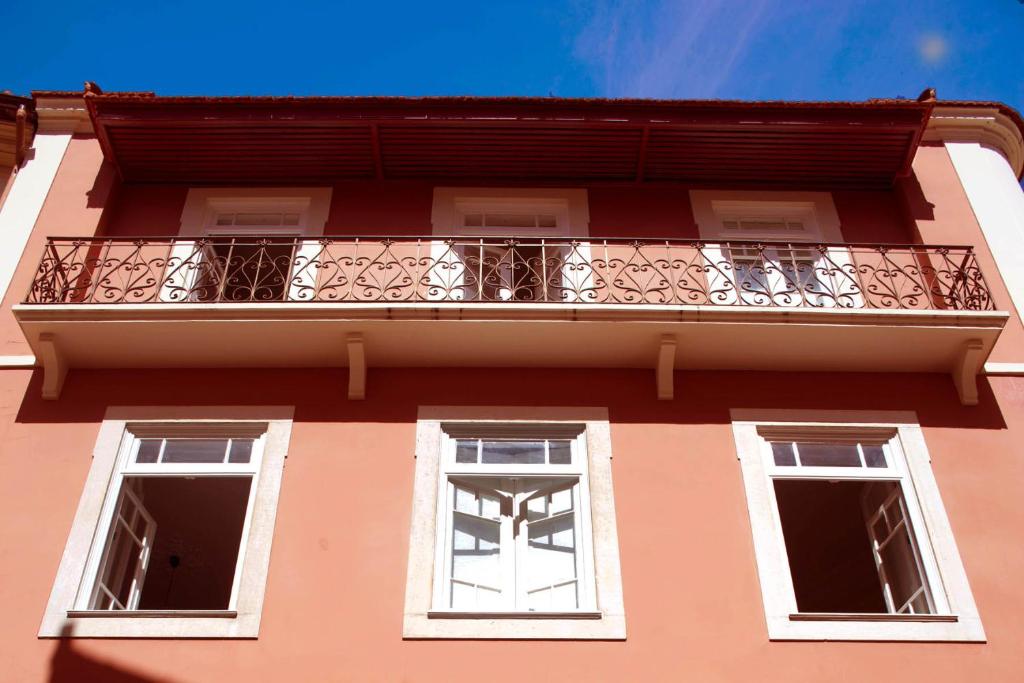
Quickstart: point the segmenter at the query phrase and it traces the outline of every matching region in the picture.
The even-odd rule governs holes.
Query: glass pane
[[[457,511],[490,519],[498,519],[500,515],[500,502],[498,498],[456,486],[454,491],[455,497],[454,506]]]
[[[907,527],[902,525],[891,537],[887,544],[880,551],[885,576],[889,584],[895,608],[899,610],[923,584],[918,571]]]
[[[482,227],[483,223],[483,218],[482,214],[466,214],[464,217],[464,226],[469,227]]]
[[[298,225],[299,221],[299,214],[295,214],[284,214],[283,220],[283,224],[289,226],[293,226]]]
[[[256,226],[276,226],[282,224],[282,214],[278,213],[237,213],[235,221],[237,225]]]
[[[501,591],[492,588],[461,583],[452,581],[451,607],[455,609],[474,610],[497,610],[501,608]]]
[[[923,591],[911,601],[912,612],[915,614],[925,614],[930,613],[930,611],[927,600],[926,594]]]
[[[536,216],[532,214],[498,213],[488,213],[485,218],[485,223],[487,227],[503,227],[507,228],[524,227],[535,227],[536,221]]]
[[[801,466],[842,467],[860,467],[861,464],[857,446],[853,444],[843,444],[799,443],[797,447],[800,455]]]
[[[227,448],[227,439],[170,439],[166,441],[163,459],[164,463],[220,463],[224,461]]]
[[[538,520],[573,510],[573,488],[567,488],[548,495],[537,496],[526,500],[527,516],[528,521]]]
[[[537,216],[537,223],[538,227],[547,228],[553,228],[557,227],[557,218],[553,215],[542,214]]]
[[[544,441],[483,441],[481,462],[485,464],[544,464],[545,458]]]
[[[124,525],[119,519],[115,519],[115,528],[106,554],[107,560],[103,575],[100,579],[100,583],[108,588],[116,597],[121,604],[127,606],[130,598],[131,579],[133,578],[139,557],[139,549],[128,533]]]
[[[478,440],[460,440],[456,440],[456,463],[472,464],[477,462],[478,454]]]
[[[870,468],[884,468],[887,466],[883,447],[875,445],[862,445],[866,466]]]
[[[573,510],[573,489],[564,489],[559,491],[555,492],[550,495],[550,514],[553,515]]]
[[[775,466],[796,466],[796,459],[792,443],[788,442],[783,443],[773,442],[771,444]]]
[[[571,464],[572,460],[571,442],[567,441],[549,441],[549,463],[552,464],[566,465]]]
[[[501,584],[499,523],[454,513],[453,518],[452,555],[452,579],[476,585],[482,585],[496,590]],[[468,592],[453,581],[452,607],[476,608],[476,591]]]
[[[547,521],[537,521],[529,524],[528,537],[528,550],[526,568],[526,577],[528,591],[554,585],[576,578],[576,558],[575,515],[570,514]],[[573,587],[573,597],[571,607],[575,607],[575,587]]]
[[[890,531],[887,525],[886,520],[884,515],[879,515],[872,524],[872,531],[876,539],[880,542],[887,538]]]
[[[232,439],[229,454],[228,463],[249,463],[251,459],[252,451],[254,443],[254,439]]]
[[[576,609],[578,605],[577,592],[577,585],[574,580],[560,585],[532,591],[527,594],[527,607],[529,611],[559,611]]]
[[[136,457],[136,463],[157,463],[159,456],[160,449],[163,439],[141,439]]]

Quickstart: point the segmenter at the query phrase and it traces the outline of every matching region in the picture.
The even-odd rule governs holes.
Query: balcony
[[[671,398],[673,369],[711,369],[952,372],[965,404],[975,401],[973,381],[1008,317],[997,310],[971,248],[959,246],[722,242],[674,240],[394,237],[238,237],[50,239],[24,303],[14,307],[17,319],[47,371],[44,389],[57,394],[67,367],[243,367],[350,366],[350,396],[361,397],[366,366],[441,366],[655,367],[660,398]]]

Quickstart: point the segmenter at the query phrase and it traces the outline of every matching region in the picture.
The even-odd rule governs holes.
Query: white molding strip
[[[0,301],[5,296],[35,224],[72,137],[70,133],[49,134],[40,132],[35,138],[27,160],[17,172],[6,200],[0,210],[0,282]]]
[[[34,367],[36,363],[36,359],[34,355],[0,355],[0,368],[30,368]]]
[[[984,364],[983,372],[987,375],[1020,376],[1024,376],[1024,362],[988,362]]]

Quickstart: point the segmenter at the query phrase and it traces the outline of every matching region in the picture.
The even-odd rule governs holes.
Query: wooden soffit
[[[716,185],[775,187],[884,188],[908,171],[934,101],[889,100],[843,103],[569,99],[556,98],[240,97],[169,97],[111,93],[85,97],[102,147],[125,181],[147,183],[228,184],[263,183],[274,184],[325,183],[351,179],[428,180],[459,182],[679,182],[693,186]]]

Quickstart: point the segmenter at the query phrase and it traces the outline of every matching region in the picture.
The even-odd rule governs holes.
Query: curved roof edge
[[[937,102],[922,140],[939,140],[947,142],[976,142],[999,151],[1006,158],[1019,181],[1024,175],[1024,117],[1012,107],[998,102],[949,100]]]

